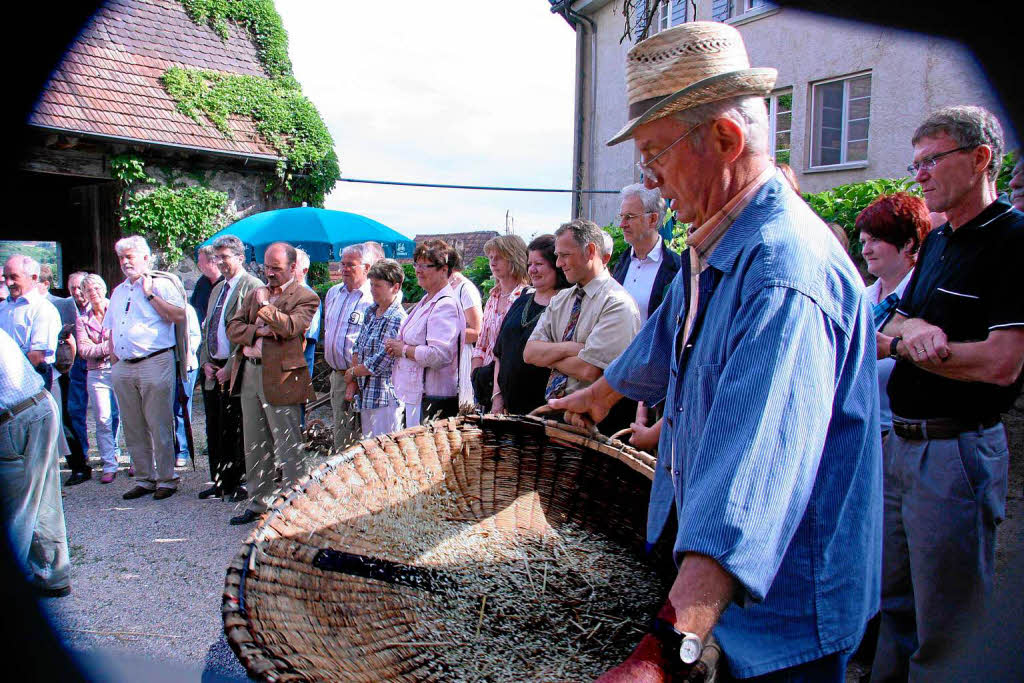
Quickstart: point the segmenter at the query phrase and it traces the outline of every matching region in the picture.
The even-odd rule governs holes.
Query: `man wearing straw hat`
[[[666,405],[648,517],[648,544],[655,544],[669,528],[678,574],[664,605],[635,652],[602,681],[652,681],[687,671],[713,632],[724,653],[728,677],[767,680],[843,681],[847,660],[860,641],[866,622],[878,610],[881,556],[881,466],[873,328],[860,277],[830,232],[778,173],[768,152],[769,128],[763,98],[774,85],[776,70],[750,67],[742,40],[735,28],[718,23],[692,22],[660,33],[632,48],[626,60],[631,120],[608,144],[633,140],[640,158],[639,169],[647,188],[660,188],[682,221],[692,225],[679,272],[664,301],[623,354],[609,365],[602,380],[550,405],[566,411],[570,422],[599,421],[621,397]]]

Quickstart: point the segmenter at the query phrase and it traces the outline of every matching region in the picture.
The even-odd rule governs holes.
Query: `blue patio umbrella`
[[[249,260],[260,260],[266,248],[273,242],[284,241],[305,250],[313,262],[340,260],[341,251],[347,246],[368,241],[375,241],[381,244],[387,257],[400,259],[411,257],[415,248],[415,242],[389,227],[364,216],[347,212],[307,207],[268,211],[252,215],[230,225],[213,235],[200,246],[211,244],[222,235],[235,235],[250,249]]]

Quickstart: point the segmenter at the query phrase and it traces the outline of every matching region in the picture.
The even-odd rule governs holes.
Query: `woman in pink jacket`
[[[87,386],[89,398],[89,406],[93,411],[96,423],[96,435],[104,471],[99,482],[107,484],[114,480],[118,467],[119,450],[117,444],[117,407],[111,380],[111,355],[112,351],[111,330],[103,328],[102,322],[110,300],[106,299],[107,287],[102,278],[95,274],[89,274],[82,280],[82,288],[89,305],[87,313],[78,317],[76,324],[76,339],[79,356],[87,361]]]

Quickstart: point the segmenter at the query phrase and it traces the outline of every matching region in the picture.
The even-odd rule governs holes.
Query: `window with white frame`
[[[759,8],[764,7],[769,4],[768,0],[741,0],[742,6],[744,12],[751,11]]]
[[[871,84],[871,73],[867,73],[812,84],[812,137],[810,167],[817,167],[843,164],[867,160],[870,114]]]
[[[776,162],[790,164],[791,155],[793,100],[793,94],[792,89],[786,89],[771,94],[766,100],[769,115],[771,152]]]
[[[685,4],[686,0],[661,0],[656,15],[654,19],[651,34],[658,33],[680,23],[685,20]]]

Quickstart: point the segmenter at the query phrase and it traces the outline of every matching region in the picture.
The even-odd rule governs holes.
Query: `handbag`
[[[55,355],[55,361],[54,365],[58,371],[62,374],[69,372],[75,361],[77,352],[74,334],[75,334],[75,325],[70,323],[62,328],[58,336],[58,343]]]

